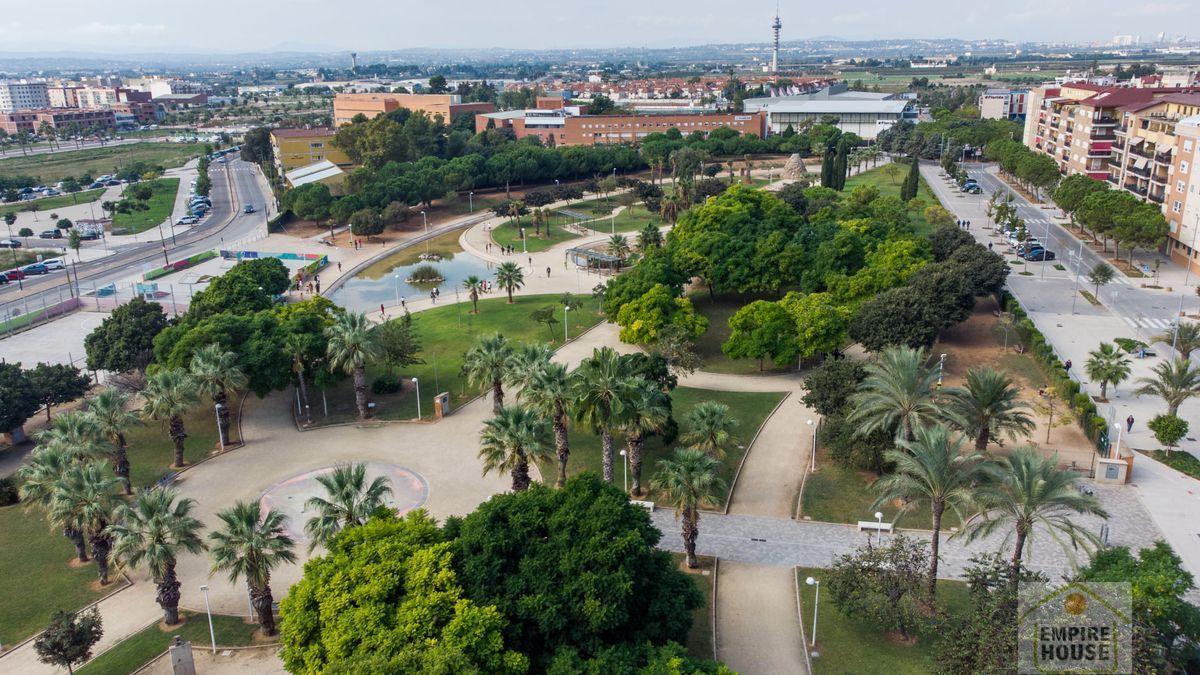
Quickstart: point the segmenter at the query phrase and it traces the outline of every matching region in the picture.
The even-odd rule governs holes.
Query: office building
[[[460,96],[453,94],[356,93],[338,93],[334,99],[334,119],[335,127],[350,123],[358,115],[362,115],[368,119],[403,108],[415,112],[423,112],[432,118],[440,115],[443,121],[447,124],[462,116],[473,116],[479,113],[489,113],[496,110],[493,103],[463,103]]]
[[[874,140],[878,134],[903,120],[917,121],[919,113],[915,100],[902,98],[896,94],[849,91],[844,83],[806,94],[745,99],[744,106],[746,113],[764,113],[766,134],[782,133],[790,126],[795,129],[810,121],[820,121],[827,118],[836,118],[836,126],[844,132],[851,132],[866,140]]]
[[[1018,89],[989,88],[981,94],[978,100],[981,119],[998,119],[1024,122],[1026,116],[1026,106],[1028,94],[1028,90]]]
[[[0,112],[8,112],[43,109],[51,107],[48,92],[47,82],[24,80],[0,80]]]
[[[718,128],[730,128],[741,133],[762,136],[764,132],[764,114],[756,113],[610,115],[582,115],[578,107],[566,106],[559,109],[538,109],[503,111],[476,115],[476,132],[482,132],[490,128],[510,128],[516,137],[539,136],[546,145],[563,146],[620,143],[634,144],[651,133],[663,133],[674,127],[686,136],[694,132],[706,134]]]
[[[335,147],[332,142],[335,132],[331,127],[319,127],[315,128],[292,128],[271,130],[270,136],[276,167],[281,177],[294,170],[326,160],[341,168],[352,167],[353,163],[343,151]]]

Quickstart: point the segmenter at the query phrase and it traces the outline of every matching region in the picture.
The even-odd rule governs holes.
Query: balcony
[[[1113,128],[1114,134],[1121,135],[1126,135],[1128,130],[1126,126],[1120,125]]]
[[[1170,165],[1172,161],[1172,153],[1156,153],[1154,156],[1154,161],[1159,164]]]
[[[1156,173],[1150,176],[1150,180],[1154,183],[1165,186],[1168,184],[1168,178],[1165,174],[1161,175]]]
[[[1087,154],[1088,157],[1103,158],[1111,157],[1111,150],[1108,148],[1101,148],[1089,147]]]
[[[1162,204],[1164,200],[1164,196],[1161,194],[1154,193],[1150,193],[1145,196],[1151,201],[1158,204]]]
[[[1126,183],[1125,190],[1134,194],[1142,196],[1147,196],[1147,189],[1142,187],[1138,187],[1136,183]]]
[[[1136,168],[1138,167],[1129,167],[1127,171],[1130,174],[1140,176],[1144,178],[1150,178],[1151,173],[1151,169],[1148,167]]]
[[[1106,116],[1102,116],[1093,120],[1093,126],[1107,126],[1112,127],[1117,126],[1118,122],[1115,118]]]
[[[1110,183],[1114,185],[1119,185],[1119,177],[1113,174],[1109,174],[1106,179]]]
[[[1050,128],[1054,129],[1058,129],[1060,126],[1060,122],[1057,120],[1050,122]]]
[[[1093,129],[1088,136],[1093,140],[1114,140],[1118,137],[1114,134],[1104,130],[1099,130]]]

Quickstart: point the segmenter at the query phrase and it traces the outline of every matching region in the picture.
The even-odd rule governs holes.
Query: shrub
[[[22,237],[32,237],[34,233],[32,229],[27,227],[19,229],[18,235]]]
[[[19,502],[19,487],[14,476],[0,477],[0,507],[13,505]]]
[[[432,283],[442,281],[443,277],[436,266],[428,264],[424,264],[414,267],[410,273],[409,278],[410,282],[417,283]]]
[[[372,392],[377,395],[383,395],[396,393],[400,391],[402,387],[400,378],[393,374],[383,374],[374,379],[371,386]]]

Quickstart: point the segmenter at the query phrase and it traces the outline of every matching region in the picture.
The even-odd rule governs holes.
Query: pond
[[[425,247],[415,247],[395,253],[371,265],[349,280],[331,295],[330,300],[351,311],[377,311],[381,303],[390,306],[397,304],[397,296],[406,300],[428,298],[432,289],[439,288],[441,293],[453,297],[456,289],[461,290],[463,281],[467,276],[475,275],[490,280],[493,276],[492,265],[467,253],[450,251],[448,247],[433,246],[430,251],[442,256],[440,261],[424,261],[415,258]],[[444,281],[437,283],[411,283],[407,281],[418,266],[434,266]]]

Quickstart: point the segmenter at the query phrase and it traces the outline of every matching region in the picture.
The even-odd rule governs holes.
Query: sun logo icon
[[[1064,608],[1067,613],[1073,615],[1080,615],[1087,609],[1087,600],[1083,594],[1077,593],[1071,593],[1066,596],[1064,603]]]

